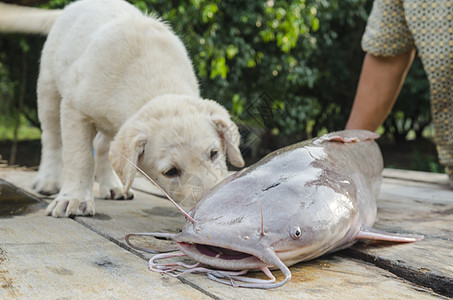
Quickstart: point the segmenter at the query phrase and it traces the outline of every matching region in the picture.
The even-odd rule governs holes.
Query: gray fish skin
[[[379,148],[374,141],[379,135],[363,130],[350,130],[333,133],[286,147],[270,154],[255,164],[227,178],[204,196],[189,213],[197,222],[187,222],[181,233],[174,237],[182,251],[197,261],[214,267],[232,270],[239,270],[272,266],[277,266],[275,255],[287,266],[351,246],[356,240],[358,234],[362,227],[372,227],[376,217],[376,198],[379,192],[382,177],[383,161]],[[212,252],[213,247],[200,246],[207,245],[223,248],[218,252]],[[236,251],[230,253],[226,248]],[[241,256],[238,252],[249,254]]]

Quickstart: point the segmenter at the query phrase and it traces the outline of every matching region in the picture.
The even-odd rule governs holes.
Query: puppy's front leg
[[[61,108],[61,115],[63,151],[63,181],[62,188],[57,198],[50,203],[46,211],[46,215],[51,215],[55,217],[67,217],[79,215],[94,215],[95,211],[92,190],[94,178],[94,159],[92,149],[93,138],[95,133],[94,126],[87,118],[78,111],[63,101]]]
[[[117,200],[132,199],[134,196],[132,189],[124,193],[124,187],[120,180],[113,169],[109,159],[109,152],[111,140],[106,136],[99,132],[96,136],[93,143],[95,150],[95,177],[100,186],[100,197],[106,199],[113,199]]]
[[[61,185],[62,163],[62,145],[61,136],[60,113],[60,107],[61,97],[53,79],[45,65],[45,60],[42,60],[37,92],[38,96],[38,114],[41,124],[42,134],[41,138],[42,142],[42,151],[40,164],[38,174],[33,183],[33,189],[38,192],[45,195],[51,195],[59,192]]]

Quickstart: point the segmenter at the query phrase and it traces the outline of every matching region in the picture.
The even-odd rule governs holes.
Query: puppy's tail
[[[10,4],[0,3],[0,32],[11,33],[25,33],[44,34],[48,34],[52,26],[63,10],[57,10],[59,9],[52,10],[40,9],[38,8],[21,6]]]

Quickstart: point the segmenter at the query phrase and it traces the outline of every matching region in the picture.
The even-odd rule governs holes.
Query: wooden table
[[[448,186],[446,175],[386,169],[378,204],[379,208],[376,228],[390,231],[423,234],[426,238],[420,242],[409,244],[356,244],[353,248],[290,267],[293,279],[282,287],[271,290],[235,288],[211,281],[203,274],[190,274],[177,278],[152,272],[147,269],[147,259],[151,256],[131,249],[124,242],[125,234],[133,232],[175,232],[182,227],[184,220],[166,200],[152,195],[158,191],[143,178],[139,177],[134,184],[136,198],[131,201],[96,200],[96,215],[92,217],[79,217],[72,219],[58,219],[44,216],[45,205],[51,200],[34,193],[30,188],[30,184],[37,172],[22,169],[0,168],[0,180],[11,184],[16,194],[24,193],[40,200],[15,216],[0,216],[0,299],[54,299],[58,298],[85,299],[152,299],[156,298],[189,299],[355,299],[446,299],[453,296],[453,189]],[[7,193],[4,184],[0,192]],[[276,271],[279,280],[283,276]]]

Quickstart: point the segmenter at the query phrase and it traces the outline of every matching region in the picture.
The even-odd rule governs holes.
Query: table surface
[[[247,298],[276,299],[303,299],[348,298],[357,297],[371,299],[445,299],[453,296],[453,189],[447,185],[447,175],[420,172],[386,169],[378,203],[378,220],[374,227],[385,231],[423,234],[425,239],[416,243],[405,244],[377,243],[368,244],[358,243],[351,248],[290,267],[292,280],[280,288],[267,290],[236,288],[210,281],[205,274],[187,274],[177,278],[149,271],[147,267],[147,261],[151,255],[133,250],[124,243],[124,235],[134,232],[176,232],[184,225],[184,220],[169,202],[155,195],[158,191],[141,176],[134,181],[135,200],[121,201],[96,199],[96,215],[92,217],[77,217],[72,219],[48,217],[44,215],[45,205],[52,199],[35,193],[31,190],[30,185],[37,172],[25,169],[2,167],[0,171],[0,201],[4,201],[7,190],[13,189],[15,194],[31,196],[40,201],[22,208],[16,216],[0,215],[0,299],[24,298],[117,299],[171,298],[176,299],[243,299]],[[274,272],[280,281],[283,277],[280,272]]]

